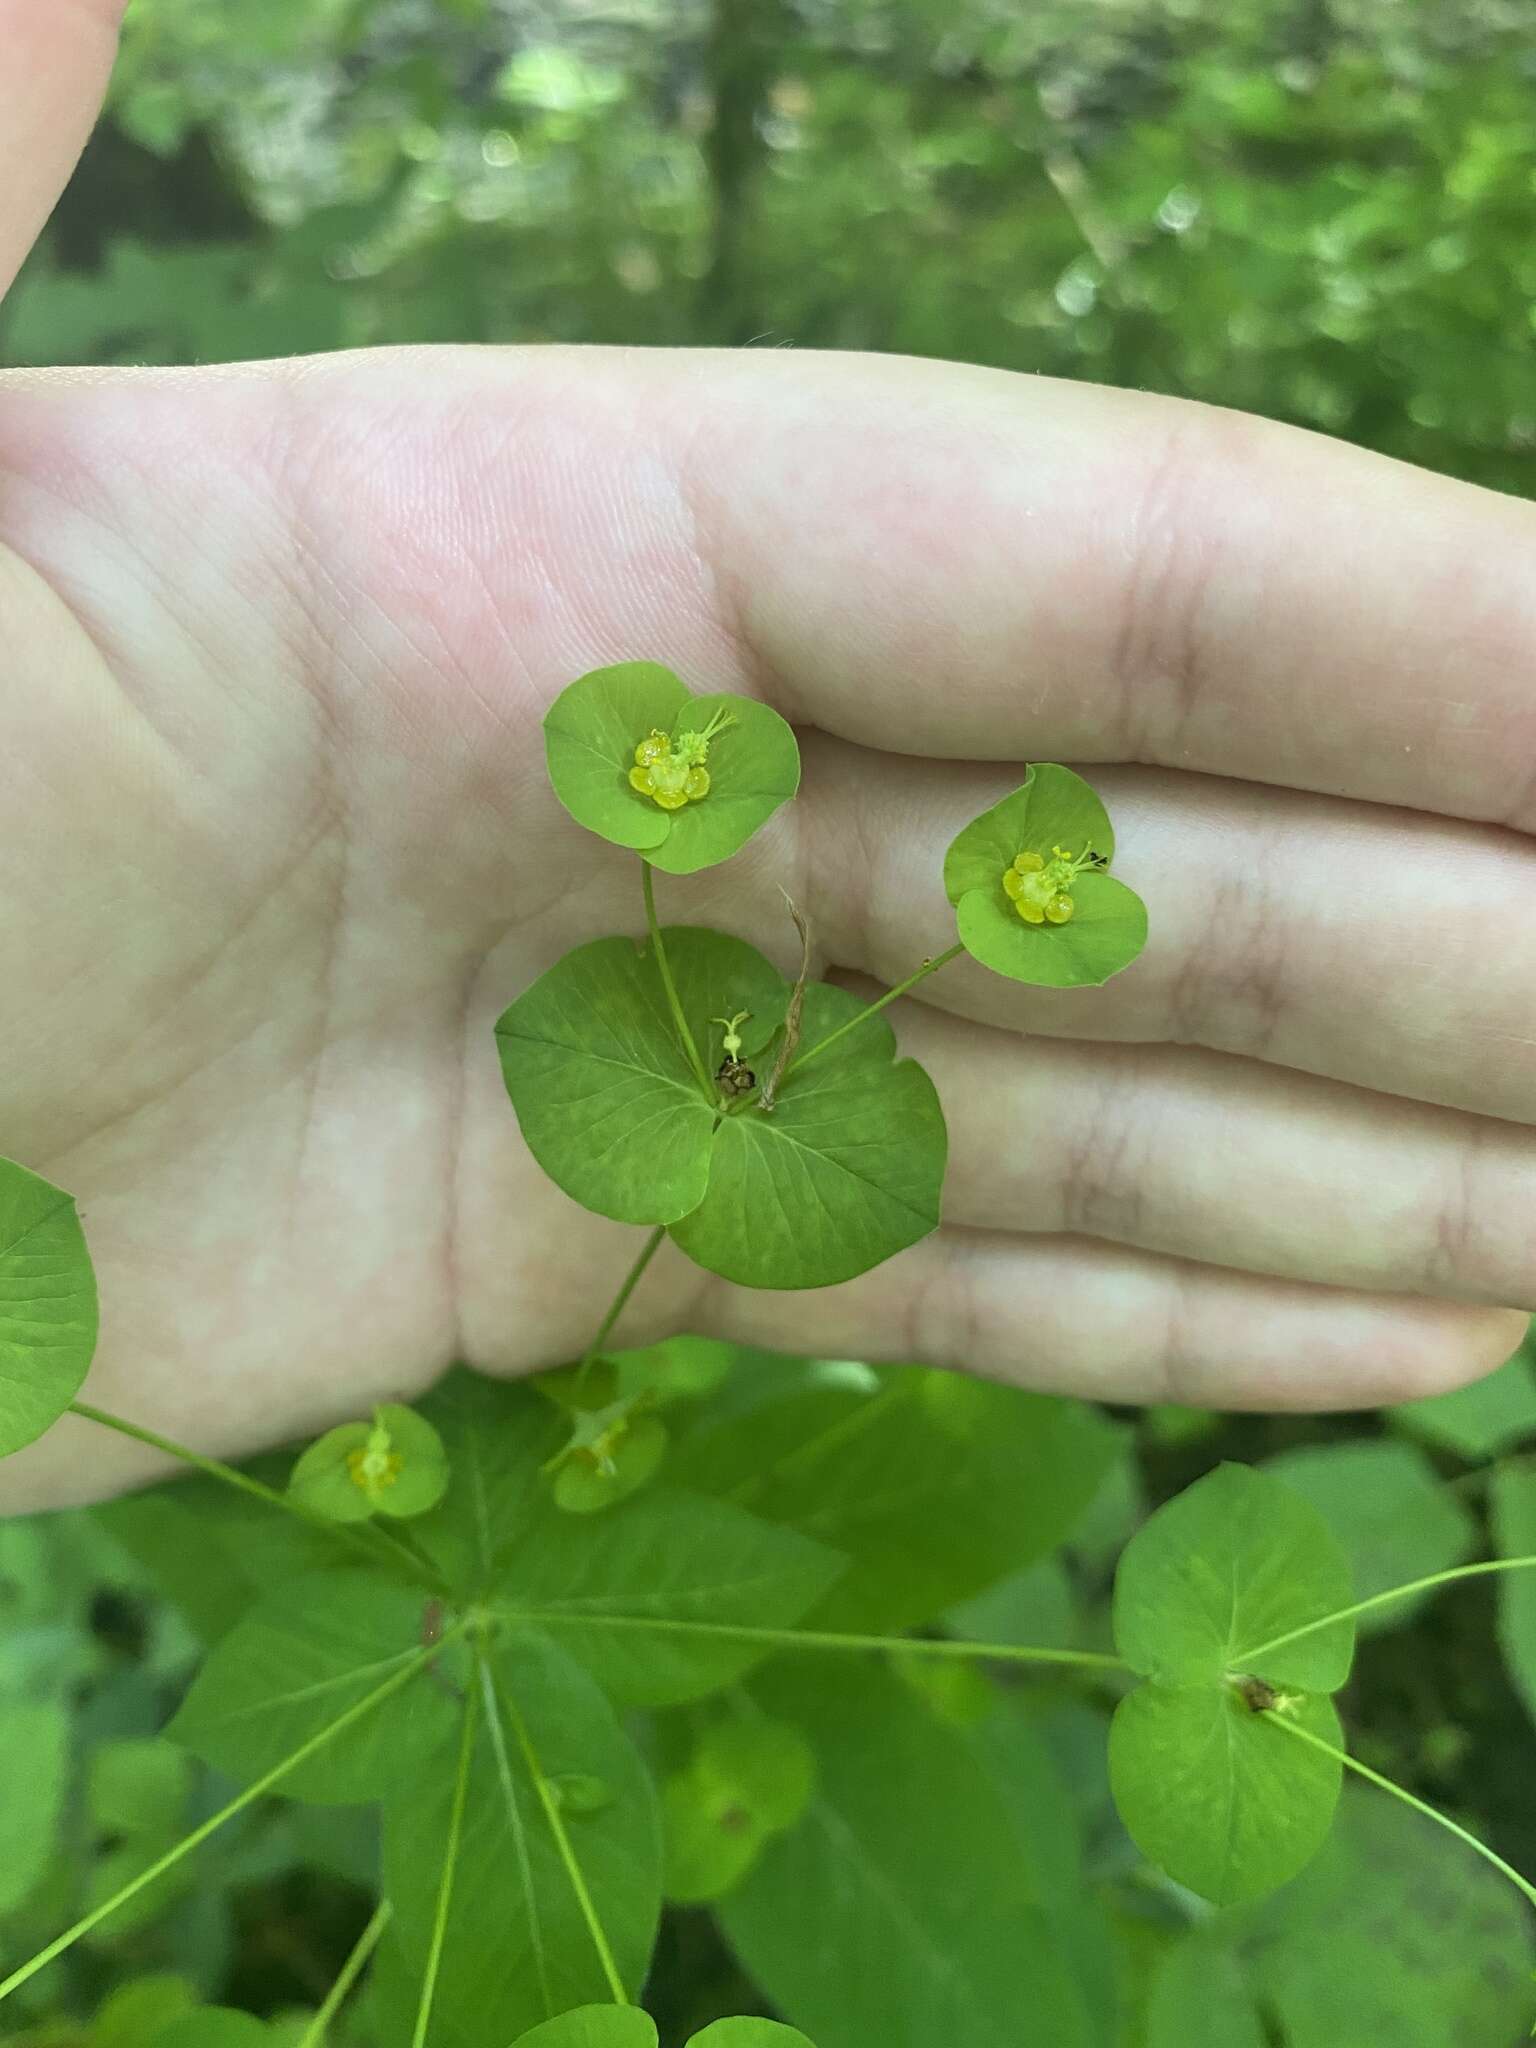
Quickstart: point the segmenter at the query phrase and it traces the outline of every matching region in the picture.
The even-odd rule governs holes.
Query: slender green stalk
[[[578,1390],[587,1372],[596,1359],[666,1234],[666,1226],[658,1225],[649,1236],[621,1285],[594,1338],[580,1361],[577,1383]]]
[[[1067,1649],[970,1642],[947,1638],[901,1637],[773,1628],[642,1615],[617,1615],[577,1609],[500,1610],[507,1622],[545,1627],[572,1626],[642,1631],[749,1642],[775,1648],[836,1651],[912,1653],[947,1658],[1053,1665],[1108,1671],[1126,1671],[1130,1668],[1118,1656]]]
[[[653,876],[650,864],[641,858],[644,900],[648,930],[667,1001],[682,1044],[694,1072],[707,1098],[714,1102],[718,1092],[713,1086],[683,1011],[664,946],[655,906]]]
[[[1341,1763],[1345,1767],[1446,1830],[1473,1850],[1496,1869],[1522,1893],[1529,1903],[1536,1907],[1536,1888],[1485,1843],[1446,1815],[1351,1755],[1301,1726],[1279,1709],[1267,1711],[1265,1718],[1294,1738]]]
[[[957,943],[942,954],[924,962],[915,972],[835,1030],[802,1053],[791,1063],[784,1077],[785,1081],[846,1035],[905,994],[923,980],[961,955],[965,948]]]
[[[514,1732],[605,1977],[613,2003],[622,2006],[630,2003],[603,1925],[573,1847],[557,1801],[534,1746],[526,1724],[512,1697],[496,1680],[488,1662],[482,1656],[480,1666],[488,1713],[500,1708]]]
[[[298,2043],[298,2048],[323,2048],[326,2033],[371,1957],[393,1914],[391,1901],[382,1900],[342,1967],[323,2003],[312,2017]]]
[[[424,2048],[434,2005],[461,1846],[479,1703],[479,1696],[472,1687],[466,1694],[457,1767],[452,1797],[448,1831],[421,1994],[412,2039],[412,2048]]]
[[[352,1551],[374,1567],[390,1562],[405,1567],[417,1581],[440,1596],[448,1589],[438,1574],[376,1528],[366,1535],[360,1529],[317,1514],[295,1499],[218,1460],[203,1455],[155,1431],[78,1400],[71,1403],[68,1412],[152,1448],[286,1514]]]
[[[0,1982],[0,2002],[185,1858],[225,1824],[276,1787],[282,1779],[417,1676],[438,1652],[436,1645],[413,1656],[409,1663],[307,1740],[149,1866]],[[463,1633],[463,1624],[450,1631],[445,1641]]]
[[[1403,1584],[1301,1625],[1241,1654],[1233,1660],[1235,1668],[1251,1670],[1278,1650],[1332,1626],[1347,1621],[1397,1601],[1456,1581],[1509,1571],[1536,1567],[1536,1556],[1524,1556],[1519,1558],[1487,1560],[1447,1569],[1417,1580]]]

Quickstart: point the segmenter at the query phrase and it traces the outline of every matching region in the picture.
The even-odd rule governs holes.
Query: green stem
[[[787,1069],[784,1080],[789,1078],[851,1031],[911,990],[917,984],[961,955],[965,947],[957,943],[940,955],[926,961],[914,973],[796,1058]]]
[[[1311,1635],[1394,1602],[1456,1581],[1507,1571],[1536,1567],[1536,1555],[1516,1558],[1487,1560],[1452,1568],[1400,1585],[1304,1624],[1243,1653],[1232,1661],[1236,1668],[1251,1670],[1275,1652]]]
[[[1446,1830],[1472,1849],[1495,1868],[1520,1891],[1530,1904],[1536,1907],[1536,1888],[1486,1844],[1451,1818],[1351,1755],[1301,1726],[1278,1709],[1270,1709],[1264,1718],[1294,1738],[1337,1761],[1356,1774]]]
[[[159,1433],[81,1401],[72,1401],[68,1412],[148,1446],[286,1514],[347,1548],[373,1566],[391,1563],[405,1565],[416,1580],[436,1595],[444,1595],[448,1589],[437,1573],[421,1563],[380,1531],[371,1531],[371,1537],[346,1524],[335,1522],[229,1465],[199,1453]]]
[[[497,1682],[488,1662],[482,1656],[479,1665],[489,1713],[499,1706],[513,1730],[596,1953],[614,2004],[622,2006],[630,2004],[609,1942],[553,1792],[536,1751],[529,1730],[514,1700]]]
[[[335,2018],[372,1955],[393,1914],[391,1901],[382,1900],[344,1964],[329,1993],[308,2024],[298,2043],[298,2048],[322,2048],[329,2025]]]
[[[439,1652],[439,1645],[413,1656],[409,1663],[297,1748],[120,1889],[0,1982],[0,2002],[185,1858],[225,1824],[277,1786],[281,1780],[418,1675]],[[462,1624],[444,1637],[445,1642],[464,1632]]]
[[[621,1285],[594,1338],[580,1361],[576,1385],[579,1390],[589,1369],[596,1359],[666,1234],[666,1225],[658,1225],[649,1236]]]
[[[885,1636],[772,1628],[641,1615],[612,1615],[585,1610],[501,1610],[504,1619],[515,1625],[597,1627],[622,1630],[631,1629],[757,1643],[767,1647],[806,1650],[912,1653],[949,1658],[1055,1665],[1107,1671],[1129,1671],[1123,1660],[1110,1655],[1067,1649],[970,1642],[947,1638]]]
[[[421,1994],[412,2037],[412,2048],[424,2048],[436,1993],[460,1852],[478,1709],[478,1696],[472,1687],[466,1695],[456,1776],[453,1789],[448,1831]]]
[[[684,1050],[706,1097],[713,1103],[717,1095],[701,1057],[682,1008],[665,949],[655,907],[653,876],[650,864],[642,858],[642,878],[647,925],[665,995]]]

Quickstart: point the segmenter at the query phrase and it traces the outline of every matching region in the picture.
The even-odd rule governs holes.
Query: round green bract
[[[402,1460],[392,1483],[372,1495],[354,1480],[348,1461],[355,1452],[366,1449],[375,1425],[370,1422],[347,1423],[332,1429],[307,1448],[296,1463],[287,1486],[290,1496],[314,1513],[337,1522],[364,1521],[376,1513],[398,1520],[425,1514],[438,1504],[447,1486],[448,1465],[441,1439],[429,1423],[402,1404],[383,1404],[377,1411],[378,1422],[389,1432],[391,1448]]]
[[[98,1320],[96,1287],[92,1265],[72,1197],[15,1162],[0,1159],[0,1457],[9,1455],[41,1437],[68,1408],[84,1381],[96,1344]]]
[[[725,694],[694,697],[676,675],[657,663],[631,662],[595,670],[568,686],[553,703],[544,721],[548,770],[554,792],[575,821],[609,842],[638,852],[655,867],[676,874],[690,873],[724,861],[739,851],[777,808],[796,794],[801,767],[793,730],[775,711],[754,699]],[[656,729],[675,737],[686,731],[702,731],[722,712],[730,719],[711,741],[707,763],[711,784],[707,795],[671,813],[629,783],[637,745]]]
[[[1069,885],[1076,912],[1066,925],[1026,925],[1003,889],[1003,875],[1020,852],[1036,852],[1047,861],[1058,844],[1077,855],[1090,848],[1108,860],[1114,856],[1114,834],[1102,801],[1084,780],[1057,764],[1030,767],[1024,784],[969,824],[952,842],[943,865],[946,893],[956,910],[958,935],[967,952],[994,972],[1031,985],[1067,988],[1100,985],[1132,962],[1145,946],[1148,914],[1139,896],[1115,878],[1097,869],[1084,869]]]
[[[570,1513],[591,1514],[612,1506],[634,1494],[653,1477],[664,1458],[668,1445],[668,1429],[657,1417],[643,1416],[631,1422],[612,1452],[612,1471],[605,1471],[579,1452],[565,1459],[556,1471],[553,1490],[556,1505]]]

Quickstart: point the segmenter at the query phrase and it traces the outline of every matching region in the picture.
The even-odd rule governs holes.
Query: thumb
[[[118,28],[127,0],[0,0],[0,297],[5,293],[53,208],[79,156],[99,110],[115,54]]]

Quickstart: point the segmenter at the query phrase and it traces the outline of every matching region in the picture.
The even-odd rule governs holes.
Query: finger
[[[1100,989],[1063,992],[1022,987],[963,959],[922,985],[922,1000],[990,1023],[1067,1037],[1198,1044],[1400,1095],[1529,1124],[1536,1122],[1536,847],[1508,831],[1158,770],[1103,770],[1091,773],[1117,824],[1116,872],[1148,900],[1150,937],[1143,957]],[[954,920],[940,882],[944,849],[960,826],[1003,793],[1017,772],[900,761],[833,742],[810,742],[801,805],[808,896],[827,957],[893,984],[953,941]]]
[[[1233,1410],[1301,1411],[1361,1408],[1445,1391],[1483,1375],[1514,1353],[1525,1321],[1506,1312],[1324,1288],[1238,1274],[1077,1239],[1014,1237],[949,1227],[855,1283],[806,1293],[759,1292],[716,1285],[700,1301],[706,1331],[735,1341],[831,1356],[918,1361],[976,1371],[1012,1384],[1113,1402],[1173,1401]]]
[[[1536,507],[1287,427],[1164,397],[896,358],[772,354],[653,366],[646,375],[678,379],[678,432],[704,548],[761,688],[796,719],[865,743],[934,757],[1143,761],[1536,828]]]
[[[1176,1048],[1085,1046],[988,1030],[907,1002],[893,1013],[902,1049],[923,1061],[938,1086],[951,1134],[944,1218],[960,1225],[1095,1238],[1218,1266],[1381,1293],[1398,1291],[1536,1311],[1536,1138],[1521,1127],[1415,1105],[1219,1054]]]
[[[126,0],[0,0],[0,51],[5,52],[0,78],[0,297],[7,290],[62,191],[96,118],[115,54],[117,30]]]

